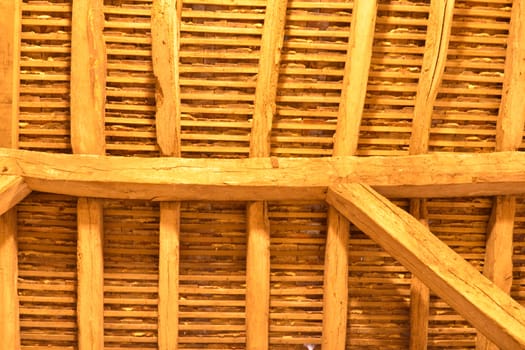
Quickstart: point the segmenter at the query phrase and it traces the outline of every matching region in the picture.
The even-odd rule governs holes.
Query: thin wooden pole
[[[77,302],[78,344],[80,350],[104,350],[104,298],[103,287],[104,283],[103,252],[103,211],[101,201],[96,199],[80,198],[77,204],[78,237],[77,242],[77,271],[78,279]]]

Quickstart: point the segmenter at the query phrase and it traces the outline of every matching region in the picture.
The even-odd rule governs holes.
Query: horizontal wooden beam
[[[426,197],[449,197],[518,194],[525,194],[525,152],[500,152],[480,154],[452,154],[448,153],[393,157],[368,157],[300,158],[207,159],[150,158],[57,154],[7,149],[0,149],[0,174],[22,176],[31,190],[76,196],[168,201],[187,200],[226,200],[230,201],[324,199],[328,186],[351,182],[367,183],[385,196],[393,198]]]
[[[0,177],[0,215],[4,214],[10,209],[16,205],[26,197],[32,191],[21,176],[4,175]]]
[[[347,184],[330,187],[327,197],[327,201],[407,268],[481,332],[502,349],[525,349],[525,308],[519,304],[444,243],[431,233],[425,226],[412,216],[392,203],[368,186],[359,184]]]

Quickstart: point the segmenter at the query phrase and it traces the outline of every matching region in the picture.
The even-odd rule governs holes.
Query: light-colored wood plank
[[[434,104],[443,75],[446,61],[451,29],[455,0],[433,0],[431,1],[425,46],[425,50],[420,77],[417,87],[412,130],[409,149],[410,154],[419,154],[427,152]]]
[[[347,219],[336,211],[333,207],[329,207],[327,221],[327,234],[325,254],[323,314],[323,322],[322,347],[329,349],[345,349],[347,329],[348,291],[348,243],[350,232],[350,225]]]
[[[516,151],[521,145],[525,121],[525,82],[523,78],[525,74],[525,3],[521,0],[513,1],[506,55],[502,95],[496,130],[496,151]],[[509,293],[512,285],[513,269],[513,260],[512,262],[514,222],[516,210],[516,198],[511,196],[501,196],[494,198],[491,220],[488,226],[484,269],[483,273],[505,292]],[[498,350],[497,346],[492,343],[482,334],[478,333],[476,344],[476,350]]]
[[[74,1],[72,5],[71,65],[71,98],[70,102],[71,118],[71,139],[73,153],[105,154],[105,123],[104,118],[105,114],[106,70],[106,53],[103,35],[104,23],[103,0],[87,0],[85,1]]]
[[[435,236],[418,220],[395,205],[366,185],[356,184],[345,184],[330,187],[327,197],[327,201],[407,268],[481,332],[501,348],[509,350],[525,348],[525,309],[493,283],[481,274],[470,264]]]
[[[180,234],[180,202],[162,202],[160,206],[159,271],[159,294],[158,339],[159,349],[164,350],[176,350],[178,346],[178,320],[179,298],[178,287],[179,289],[179,256]]]
[[[430,290],[418,277],[413,275],[412,278],[410,292],[410,327],[409,350],[423,350],[427,349],[428,339],[428,333]],[[428,219],[427,221],[428,211],[426,205],[426,200],[422,199],[414,199],[410,201],[410,213],[426,227],[428,228]]]
[[[181,112],[180,97],[179,70],[180,32],[182,5],[182,0],[155,0],[152,5],[151,18],[152,54],[153,71],[156,78],[156,89],[155,93],[156,103],[156,128],[157,142],[163,155],[172,156],[180,156],[180,116]]]
[[[17,281],[18,275],[17,225],[17,220],[16,209],[12,209],[0,216],[0,313],[0,337],[2,345],[5,349],[9,349],[20,350],[20,344],[19,306]]]
[[[0,43],[0,83],[0,147],[17,148],[18,140],[18,109],[19,93],[20,49],[21,13],[21,1],[17,0],[0,0],[0,9],[3,19],[0,23],[0,31],[2,39]]]
[[[77,313],[78,335],[78,346],[80,350],[104,350],[104,294],[103,287],[104,283],[103,252],[103,207],[101,199],[79,198],[77,205],[77,229],[78,233],[77,244],[77,277],[78,281],[77,292]]]
[[[250,350],[268,350],[269,338],[270,267],[270,230],[266,202],[253,202],[247,204],[248,235],[247,246],[246,291],[246,348]],[[276,111],[276,100],[281,54],[284,38],[285,20],[288,0],[271,0],[266,4],[257,79],[255,87],[255,95],[252,124],[250,139],[250,157],[269,157],[271,148],[271,134],[273,118]]]
[[[353,15],[345,63],[341,96],[338,108],[336,131],[334,137],[333,156],[346,156],[355,155],[357,151],[361,120],[363,112],[373,45],[377,5],[377,0],[358,0],[354,2]],[[327,222],[328,227],[325,254],[324,285],[322,346],[326,349],[335,350],[345,350],[347,336],[348,274],[348,253],[349,221],[330,207]]]
[[[522,142],[525,120],[525,98],[523,98],[525,91],[525,56],[525,2],[521,0],[513,0],[512,9],[505,64],[503,88],[496,132],[496,151],[508,151],[517,150]]]
[[[25,182],[21,176],[15,176],[4,175],[0,177],[0,215],[4,214],[16,205],[26,197],[32,191],[29,187]]]
[[[209,159],[118,157],[86,155],[55,154],[20,150],[0,149],[0,168],[5,170],[4,175],[21,175],[32,190],[77,196],[99,197],[103,192],[105,198],[142,199],[162,201],[196,200],[275,200],[324,199],[327,187],[335,184],[356,182],[367,183],[383,195],[392,198],[448,197],[522,194],[525,190],[525,154],[520,152],[502,152],[471,154],[440,153],[412,156],[382,157],[344,157],[304,159],[292,158]]]
[[[262,349],[268,349],[269,331],[269,314],[270,292],[270,230],[266,202],[252,202],[247,205],[247,223],[248,233],[246,265],[246,347],[251,350]]]
[[[368,76],[371,60],[377,10],[377,0],[356,0],[354,3],[353,16],[347,54],[346,58],[342,89],[338,113],[337,126],[337,131],[334,137],[334,155],[343,155],[354,154],[357,150],[360,126],[362,117],[367,88]]]
[[[255,94],[253,117],[250,145],[250,157],[268,157],[270,154],[270,137],[272,126],[272,122],[276,109],[276,97],[282,46],[283,46],[287,0],[269,0],[266,6],[266,10],[261,45],[257,80]]]

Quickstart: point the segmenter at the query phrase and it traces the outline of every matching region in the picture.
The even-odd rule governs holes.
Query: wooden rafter
[[[525,190],[525,152],[501,152],[477,154],[459,154],[441,153],[413,156],[385,157],[345,157],[305,159],[289,158],[211,159],[116,157],[108,156],[55,154],[20,150],[0,149],[0,169],[4,169],[3,175],[21,175],[32,190],[43,192],[81,196],[165,201],[174,200],[277,200],[324,199],[327,187],[335,184],[355,182],[366,183],[384,195],[391,198],[472,196],[522,194]]]
[[[522,79],[525,75],[525,3],[519,0],[513,1],[505,65],[505,72],[503,84],[503,90],[496,131],[496,151],[514,151],[518,149],[522,141],[525,119],[525,83]],[[510,293],[512,284],[513,266],[512,260],[514,223],[516,210],[516,198],[512,196],[500,196],[495,198],[492,210],[492,216],[488,226],[484,270],[484,274],[506,293]],[[496,346],[489,341],[482,334],[478,334],[476,346],[478,350],[497,350]]]
[[[153,69],[156,79],[156,130],[157,140],[162,156],[169,157],[181,157],[181,108],[179,74],[180,30],[181,24],[182,0],[154,0],[152,6],[152,57]],[[179,271],[180,219],[180,202],[162,202],[160,208],[159,274],[159,302],[158,306],[159,318],[158,341],[159,350],[174,350],[178,348]]]
[[[251,350],[268,350],[270,291],[270,229],[266,202],[252,202],[247,205],[248,238],[247,243],[246,278],[246,349]],[[253,119],[250,140],[250,157],[269,157],[271,148],[270,139],[273,120],[276,109],[276,98],[282,46],[283,46],[287,6],[288,0],[269,0],[266,5],[266,9],[261,44],[258,72],[255,93]]]
[[[103,211],[101,202],[97,199],[87,198],[79,198],[77,206],[77,229],[78,233],[77,244],[77,276],[78,280],[77,301],[78,345],[80,350],[99,350],[104,349],[104,294],[103,290],[104,282],[103,253]]]
[[[157,142],[163,155],[168,156],[180,156],[180,112],[179,56],[180,46],[180,30],[182,7],[182,1],[172,0],[154,0],[152,6],[151,22],[153,71],[156,78],[156,126]]]
[[[98,154],[103,155],[105,151],[105,119],[106,69],[106,53],[103,35],[104,21],[103,0],[89,0],[87,1],[74,1],[72,5],[71,65],[71,97],[70,101],[71,117],[71,141],[73,152],[83,154]]]
[[[455,0],[431,0],[430,9],[422,68],[417,88],[411,137],[409,147],[409,154],[427,154],[430,135],[430,130],[434,105],[445,67],[450,36]],[[410,297],[410,333],[409,346],[411,350],[423,350],[427,348],[428,336],[427,331],[428,327],[429,305],[430,292],[428,287],[424,285],[417,276],[413,276],[411,284]],[[410,208],[411,213],[426,224],[426,203],[424,199],[415,199],[411,201]]]
[[[525,309],[493,283],[481,274],[470,264],[434,235],[415,218],[395,205],[366,185],[356,184],[345,184],[330,187],[327,197],[327,201],[407,268],[481,332],[501,348],[508,350],[525,348]]]
[[[339,104],[337,124],[334,139],[333,156],[351,156],[357,153],[360,126],[363,113],[372,52],[377,11],[377,0],[356,0],[354,2],[352,22],[347,50],[341,95],[341,99]],[[348,256],[349,222],[333,208],[329,208],[327,220],[327,235],[325,253],[323,315],[323,331],[322,348],[332,350],[342,350],[346,348],[348,307]]]
[[[103,0],[90,0],[86,1],[74,1],[72,5],[71,71],[71,143],[73,152],[77,154],[93,154],[103,156],[105,151],[106,55],[103,33],[104,23]],[[100,350],[104,348],[104,312],[103,271],[103,205],[101,200],[93,198],[79,198],[77,202],[77,302],[78,348],[82,350]]]
[[[5,213],[16,205],[26,197],[31,191],[27,184],[24,181],[22,177],[18,176],[0,176],[0,215]]]

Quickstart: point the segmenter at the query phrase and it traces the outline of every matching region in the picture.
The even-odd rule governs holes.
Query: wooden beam
[[[525,99],[523,98],[525,90],[525,48],[525,2],[521,0],[513,0],[512,7],[509,34],[507,41],[507,47],[504,76],[502,96],[496,132],[496,151],[509,151],[516,150],[520,147],[524,130],[525,118]]]
[[[71,98],[70,102],[71,116],[71,142],[74,153],[105,154],[105,122],[106,60],[106,53],[103,35],[104,23],[103,0],[88,0],[84,1],[73,1],[72,10],[71,69]]]
[[[410,154],[419,154],[427,152],[434,104],[441,83],[446,61],[454,8],[455,0],[432,0],[431,2],[423,62],[420,76],[417,88],[414,112],[412,131],[409,149]]]
[[[0,176],[0,215],[2,215],[12,208],[25,198],[31,191],[29,187],[25,182],[22,177],[18,176]]]
[[[377,7],[377,0],[354,0],[352,23],[347,50],[341,95],[338,111],[336,131],[334,137],[333,156],[348,156],[355,155],[358,147],[359,131],[363,112],[373,45]],[[348,305],[348,256],[349,222],[333,208],[329,208],[327,220],[327,235],[325,253],[323,315],[322,348],[332,350],[342,350],[346,348]]]
[[[180,202],[162,202],[160,205],[159,272],[159,314],[158,318],[159,326],[158,330],[159,344],[159,349],[166,350],[176,350],[178,346],[178,320],[179,298],[178,290],[179,286],[179,256],[180,234]]]
[[[270,273],[270,230],[266,202],[252,202],[247,204],[247,235],[246,288],[246,349],[251,350],[268,350],[269,338]],[[266,6],[255,95],[253,117],[250,141],[250,157],[269,157],[271,148],[270,139],[273,119],[276,109],[276,98],[281,54],[284,38],[285,21],[287,9],[287,0],[269,0]]]
[[[368,76],[371,60],[377,10],[377,0],[356,0],[354,3],[353,16],[348,46],[349,47],[346,60],[341,97],[338,113],[337,126],[337,131],[334,137],[334,155],[351,154],[355,154],[358,147],[359,132],[366,94],[367,88]]]
[[[140,199],[163,201],[178,200],[275,200],[324,199],[327,187],[336,184],[355,182],[367,183],[384,195],[391,198],[449,197],[518,194],[525,192],[525,152],[503,152],[472,154],[440,153],[412,156],[386,157],[345,157],[304,159],[292,158],[212,159],[118,157],[104,156],[58,154],[6,149],[0,149],[0,171],[3,175],[21,175],[32,190],[76,196],[99,197],[102,193],[105,198]]]
[[[347,329],[348,291],[348,244],[350,233],[350,224],[346,218],[338,213],[333,207],[329,207],[327,221],[327,237],[325,253],[324,287],[323,312],[323,322],[322,345],[323,349],[345,349]]]
[[[20,337],[19,308],[17,280],[18,276],[17,225],[17,220],[16,209],[13,209],[0,216],[0,313],[0,338],[4,349],[20,350]]]
[[[172,156],[180,156],[180,112],[179,56],[180,46],[180,30],[182,7],[182,0],[154,0],[152,6],[151,23],[153,72],[156,78],[156,126],[157,142],[163,155]]]
[[[0,78],[0,147],[17,148],[18,142],[18,119],[19,107],[18,103],[19,97],[20,46],[21,18],[21,0],[0,0],[0,12],[4,18],[0,22],[0,31],[2,39],[0,43]]]
[[[475,327],[500,347],[508,350],[525,348],[525,309],[488,279],[482,275],[470,264],[430,232],[423,224],[406,212],[395,205],[366,185],[356,184],[346,184],[330,187],[326,201],[333,206],[420,279]]]
[[[521,146],[525,120],[525,83],[523,78],[525,74],[525,2],[517,0],[512,2],[512,8],[505,64],[505,70],[501,102],[496,131],[496,151],[515,151]],[[512,259],[514,222],[516,209],[516,198],[512,196],[495,197],[492,212],[492,217],[488,227],[484,269],[484,274],[505,292],[509,294],[512,285],[513,265]],[[480,350],[497,350],[497,346],[492,343],[482,334],[478,333],[476,348]]]
[[[409,350],[426,350],[428,342],[429,300],[430,302],[430,290],[417,276],[413,275],[412,277],[410,293],[410,327]],[[410,211],[412,216],[417,219],[428,229],[428,222],[427,217],[428,213],[425,199],[412,199],[410,205]]]
[[[250,143],[250,157],[268,157],[270,154],[270,137],[272,126],[272,122],[276,109],[276,105],[275,101],[276,97],[281,51],[283,45],[287,0],[269,0],[266,6],[267,10],[265,15],[258,71],[258,76],[256,86],[254,105],[254,110]]]
[[[99,199],[79,198],[77,206],[77,222],[78,228],[77,251],[77,277],[78,281],[77,302],[78,344],[80,350],[104,350],[104,298],[103,287],[104,283],[103,252],[103,208],[102,203]]]
[[[268,347],[270,288],[270,230],[266,203],[258,201],[247,204],[248,239],[247,243],[246,300],[246,323],[247,349],[267,349]]]

